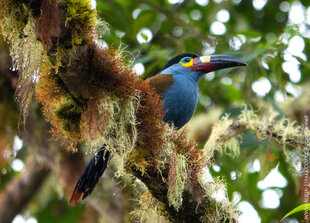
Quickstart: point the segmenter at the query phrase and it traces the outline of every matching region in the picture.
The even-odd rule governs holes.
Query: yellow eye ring
[[[193,58],[191,58],[191,60],[189,62],[181,64],[184,66],[188,68],[192,67],[193,65]]]

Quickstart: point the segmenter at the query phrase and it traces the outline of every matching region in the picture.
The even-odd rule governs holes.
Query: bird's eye
[[[179,63],[180,64],[185,67],[189,68],[192,67],[193,63],[193,58],[189,57],[185,57],[181,59]]]
[[[182,60],[184,61],[182,62],[187,63],[191,61],[191,58],[189,57],[187,57]]]

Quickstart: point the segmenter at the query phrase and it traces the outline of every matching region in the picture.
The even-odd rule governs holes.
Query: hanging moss
[[[233,137],[228,140],[224,141],[221,138],[228,129],[231,124],[232,124],[233,120],[229,119],[228,115],[222,117],[220,121],[219,121],[213,126],[212,131],[207,142],[206,142],[203,150],[204,154],[204,155],[208,161],[209,162],[210,162],[216,150],[221,152],[222,153],[235,157],[239,155],[240,151],[240,147],[239,143],[237,139]]]
[[[279,143],[283,145],[284,152],[286,153],[286,145],[292,145],[297,149],[302,150],[304,145],[303,146],[304,140],[304,136],[308,137],[310,136],[310,132],[308,129],[304,129],[299,125],[297,123],[290,120],[286,118],[281,118],[278,113],[272,110],[267,110],[262,117],[256,115],[252,109],[244,109],[241,114],[239,118],[241,122],[245,123],[246,128],[254,130],[256,134],[259,139],[271,138],[276,140]]]
[[[183,211],[194,209],[193,204],[198,206],[207,194],[197,182],[203,166],[208,165],[215,149],[218,149],[217,138],[213,137],[207,152],[204,154],[196,147],[195,142],[188,138],[186,130],[176,130],[162,121],[164,114],[160,98],[149,85],[146,81],[140,80],[137,76],[123,61],[121,50],[101,49],[95,44],[96,34],[96,12],[90,8],[90,0],[63,0],[58,2],[60,8],[66,10],[65,29],[64,36],[60,35],[59,42],[55,43],[47,38],[47,45],[52,44],[49,52],[42,54],[42,46],[38,47],[34,58],[39,58],[38,61],[30,60],[36,66],[28,69],[26,75],[41,71],[40,80],[37,86],[37,100],[43,104],[44,114],[51,123],[53,135],[57,139],[61,139],[68,148],[75,149],[78,144],[86,140],[94,148],[100,146],[105,143],[112,154],[118,161],[118,174],[122,174],[126,171],[133,173],[134,170],[140,170],[139,178],[148,179],[148,173],[157,176],[164,189],[158,192],[155,187],[149,189],[163,204],[159,202],[149,204],[155,207],[155,211],[151,212],[150,221],[160,218],[161,214],[181,217],[187,217]],[[24,49],[31,53],[36,43],[35,31],[28,19],[27,24],[15,32],[26,34],[31,44]],[[211,205],[206,205],[204,210],[212,214],[214,221],[217,217],[222,218],[225,214],[216,213],[217,204],[212,200]],[[238,146],[232,142],[225,142],[226,147],[233,150]],[[86,70],[73,69],[80,66],[86,64]],[[18,38],[14,35],[13,44],[18,44]],[[27,86],[30,82],[22,82],[22,89]],[[222,121],[226,127],[229,123],[228,118]],[[142,219],[148,219],[143,217],[145,211],[139,214]],[[82,82],[73,82],[81,77]],[[76,91],[72,91],[72,88],[82,88]],[[28,56],[22,60],[28,61]],[[204,212],[199,214],[204,217]],[[24,35],[21,40],[25,40]],[[223,208],[220,204],[219,209]]]
[[[169,222],[167,218],[163,215],[161,213],[163,210],[162,204],[155,199],[153,197],[150,193],[151,192],[147,191],[140,198],[140,208],[135,210],[130,213],[133,221],[135,222],[146,223],[158,222],[159,223],[167,223]]]
[[[107,92],[101,95],[98,99],[91,103],[90,111],[86,108],[82,118],[83,124],[83,131],[91,145],[95,150],[104,143],[108,145],[110,151],[115,157],[119,157],[120,159],[119,171],[123,172],[124,164],[128,155],[132,152],[136,144],[137,138],[137,125],[135,111],[140,99],[132,97],[126,100],[122,100],[114,95]]]
[[[23,7],[23,5],[16,2],[16,1],[11,0],[1,1],[1,22],[0,24],[1,32],[3,36],[6,40],[12,42],[10,41],[14,39],[22,33],[24,28],[28,22],[29,12],[26,7]]]
[[[184,190],[187,177],[187,158],[180,154],[172,154],[170,157],[170,162],[168,180],[168,195],[169,205],[171,205],[177,210],[178,210],[182,203],[182,194]]]
[[[24,121],[24,123],[28,114],[28,110],[34,91],[36,82],[38,79],[42,64],[42,55],[43,49],[41,43],[37,41],[33,24],[31,21],[31,15],[29,10],[22,4],[18,4],[13,1],[8,0],[3,3],[4,4],[2,10],[3,16],[0,22],[1,32],[6,41],[10,42],[10,52],[13,62],[13,69],[19,71],[19,78],[16,93],[21,105],[21,113]]]

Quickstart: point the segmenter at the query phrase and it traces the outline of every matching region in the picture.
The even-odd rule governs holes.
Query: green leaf
[[[146,41],[148,41],[148,36],[146,34],[142,33],[141,34],[142,38]]]
[[[289,216],[293,214],[301,211],[310,210],[310,203],[306,203],[308,204],[304,204],[297,207],[285,215],[281,220],[282,221]]]
[[[246,36],[248,38],[257,38],[261,36],[261,33],[255,30],[244,30],[246,31],[241,31],[236,33],[239,34]]]
[[[306,61],[300,57],[298,56],[294,56],[294,58],[295,58],[300,62],[302,66],[304,66],[309,69],[310,69],[310,64]]]

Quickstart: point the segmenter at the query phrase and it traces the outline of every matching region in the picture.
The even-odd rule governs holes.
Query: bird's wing
[[[150,78],[149,77],[146,81],[150,84],[150,86],[154,88],[157,93],[161,95],[173,84],[173,75],[165,74],[158,74],[154,76]]]

